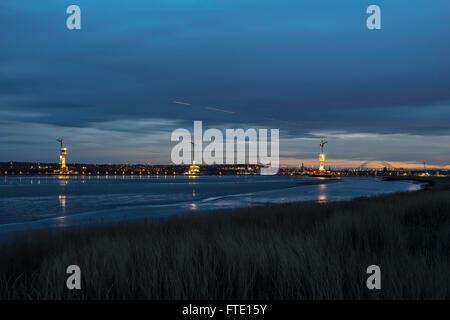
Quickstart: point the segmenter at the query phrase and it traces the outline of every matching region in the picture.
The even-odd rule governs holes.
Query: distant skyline
[[[58,137],[63,136],[69,149],[68,162],[99,163],[137,163],[170,164],[170,133],[177,128],[192,129],[194,120],[202,120],[205,128],[280,128],[280,165],[316,165],[320,139],[327,136],[326,167],[355,167],[367,160],[385,160],[396,167],[423,168],[424,160],[428,167],[450,168],[450,2],[446,0],[389,1],[333,0],[300,1],[282,0],[231,0],[225,1],[191,0],[130,0],[126,1],[52,0],[39,1],[17,0],[0,2],[0,161],[58,162]],[[382,12],[382,30],[366,29],[366,8],[371,4],[380,5]],[[82,13],[82,30],[66,29],[66,8],[73,3],[81,7]]]

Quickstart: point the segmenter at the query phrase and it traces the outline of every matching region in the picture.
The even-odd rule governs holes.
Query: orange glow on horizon
[[[331,167],[332,168],[356,168],[361,166],[366,160],[360,160],[338,159],[328,159],[325,163],[325,168]],[[287,158],[280,158],[280,165],[285,166],[301,166],[302,162],[306,167],[319,167],[318,159],[314,158],[305,159]],[[408,162],[390,161],[386,161],[390,164],[395,168],[414,169],[423,169],[424,167],[423,163],[417,162]],[[431,164],[426,163],[426,168],[430,169],[434,168],[441,169],[450,169],[450,165],[444,165],[446,166]],[[368,168],[381,168],[381,166],[368,166]]]

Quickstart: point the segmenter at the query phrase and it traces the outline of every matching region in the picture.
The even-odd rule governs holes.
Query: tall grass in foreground
[[[31,235],[28,239],[16,241],[0,249],[0,299],[7,299],[349,299],[450,299],[450,190],[434,190],[358,199],[346,202],[328,203],[303,203],[261,207],[171,218],[165,221],[132,223]],[[82,290],[74,292],[66,289],[66,267],[72,264],[80,265],[82,272]],[[366,267],[373,264],[380,265],[382,274],[382,290],[369,291],[366,286]]]

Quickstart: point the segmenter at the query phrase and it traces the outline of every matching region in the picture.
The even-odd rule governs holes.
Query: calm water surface
[[[420,189],[419,185],[406,181],[385,182],[378,178],[347,177],[336,179],[324,179],[293,176],[209,176],[192,178],[176,176],[113,176],[107,177],[55,176],[43,177],[1,177],[0,182],[0,232],[52,226],[65,226],[108,221],[130,220],[148,217],[165,216],[175,214],[276,203],[313,200],[324,201],[332,201],[377,194]]]

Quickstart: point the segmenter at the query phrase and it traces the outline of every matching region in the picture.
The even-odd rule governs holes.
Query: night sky
[[[205,127],[226,128],[279,128],[281,164],[294,165],[316,165],[320,139],[325,136],[330,141],[326,148],[328,164],[332,166],[356,166],[367,160],[385,160],[396,166],[423,166],[423,160],[431,166],[450,167],[450,0],[370,0],[291,0],[94,0],[2,0],[0,4],[0,160],[58,162],[57,137],[63,136],[69,149],[68,162],[170,164],[171,132],[177,128],[192,129],[194,120],[202,120]],[[72,4],[80,5],[82,13],[82,30],[66,29],[66,8]],[[368,30],[366,8],[372,4],[380,5],[382,14],[382,30]]]

